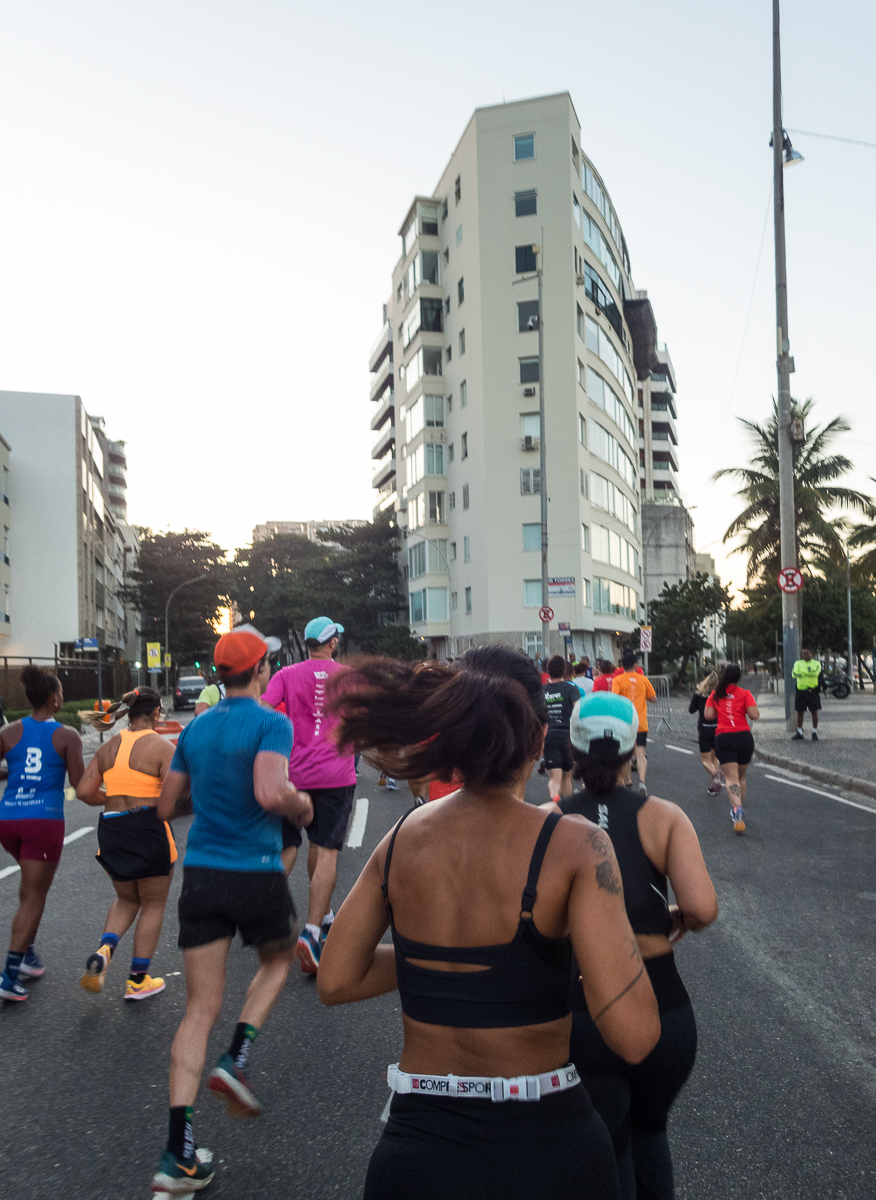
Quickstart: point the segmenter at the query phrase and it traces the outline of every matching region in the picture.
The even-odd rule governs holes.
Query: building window
[[[523,550],[528,552],[531,551],[540,552],[541,548],[541,527],[540,523],[529,523],[522,526],[523,536]]]
[[[519,375],[521,384],[534,383],[539,381],[539,358],[537,357],[527,357],[519,359]]]
[[[540,415],[537,413],[529,413],[527,414],[521,414],[521,437],[524,439],[529,438],[536,439],[540,439]]]
[[[591,546],[590,539],[590,530],[588,525],[582,523],[582,548],[586,553],[590,553]]]
[[[455,202],[458,206],[461,200],[461,176],[457,176],[455,182]]]
[[[448,506],[450,511],[454,511],[456,507],[456,499],[455,492],[451,491],[448,497]]]
[[[584,594],[583,599],[584,607],[592,608],[592,587],[590,579],[583,579]]]
[[[443,395],[427,395],[423,395],[425,427],[436,428],[443,428],[445,423],[445,403]]]
[[[589,478],[587,473],[582,467],[580,470],[580,489],[581,493],[585,498],[589,498]]]
[[[456,243],[458,247],[463,239],[463,227],[461,223],[456,230]]]
[[[440,443],[427,443],[425,446],[425,475],[441,475],[445,474],[444,454],[444,446]]]
[[[588,349],[599,357],[609,368],[621,384],[623,390],[630,404],[633,405],[633,390],[632,383],[620,357],[611,341],[610,336],[588,316],[584,320],[584,330],[582,334],[580,318],[578,324],[578,331],[585,341]]]
[[[538,300],[528,300],[517,303],[518,313],[518,332],[524,332],[537,330],[538,326]]]
[[[586,434],[586,420],[584,416],[579,413],[579,439],[581,444],[586,447],[587,443]]]
[[[467,403],[467,383],[464,379],[460,384],[459,394],[460,392],[460,406],[465,407]]]
[[[520,489],[521,495],[536,495],[540,494],[541,488],[541,475],[540,468],[522,468],[520,471]]]
[[[461,436],[461,459],[466,459],[468,456],[467,433],[463,433]]]
[[[445,316],[449,316],[450,312],[450,306],[451,304],[450,297],[446,297],[444,303],[444,308]]]
[[[542,647],[542,636],[541,632],[535,631],[528,631],[523,633],[522,638],[522,647],[524,651],[531,659],[541,655]]]
[[[458,593],[454,590],[451,594],[451,609],[455,611],[458,607]]]
[[[639,578],[639,559],[636,547],[614,531],[599,525],[593,525],[593,548],[592,555],[595,561],[605,562],[620,569],[635,578]]]
[[[450,443],[448,446],[448,462],[453,462],[455,455],[454,443]]]
[[[595,371],[588,366],[585,373],[579,362],[579,382],[584,385],[589,399],[607,414],[624,434],[631,447],[635,449],[637,444],[634,425],[623,403],[610,385]]]
[[[515,161],[529,160],[535,158],[534,147],[534,134],[519,135],[514,137],[514,155]]]
[[[409,620],[411,625],[421,622],[425,620],[426,594],[425,588],[409,593]]]
[[[464,355],[466,351],[466,346],[465,329],[461,329],[459,333],[459,352],[460,356]]]
[[[449,259],[450,255],[449,252],[449,248],[445,248],[443,253],[444,257],[445,265],[449,265]]]
[[[542,603],[542,583],[541,579],[524,580],[524,607],[539,608]]]
[[[469,509],[470,499],[469,486],[467,483],[463,485],[462,494],[462,505],[464,510]]]
[[[533,272],[537,269],[536,255],[532,244],[529,244],[515,247],[515,265],[516,273],[521,274]]]
[[[427,607],[428,619],[431,621],[446,621],[448,618],[448,596],[446,588],[427,588]]]
[[[449,363],[452,361],[452,346],[448,345],[445,349],[446,362]]]
[[[425,574],[427,569],[426,562],[426,542],[420,542],[415,545],[408,548],[408,578],[411,580],[416,580]]]
[[[619,441],[596,422],[591,420],[590,425],[590,445],[591,453],[606,462],[616,470],[631,488],[636,488],[637,471],[632,461],[620,445]]]
[[[467,534],[463,539],[464,558],[463,560],[466,564],[471,562],[470,542],[470,538]]]
[[[465,610],[466,614],[471,614],[472,610],[472,591],[471,587],[465,587]]]
[[[593,607],[595,612],[610,613],[634,619],[638,618],[638,599],[634,589],[604,578],[594,578],[593,583]]]
[[[453,540],[450,544],[450,560],[455,561],[457,557],[457,543]]]
[[[464,278],[460,278],[458,282],[457,288],[458,298],[458,305],[461,306],[464,301]]]
[[[445,517],[445,491],[431,491],[428,493],[429,515],[429,523],[436,524],[444,523]]]
[[[515,211],[515,216],[518,217],[537,214],[537,191],[533,189],[514,193]]]

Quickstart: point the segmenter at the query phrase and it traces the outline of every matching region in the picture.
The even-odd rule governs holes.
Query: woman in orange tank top
[[[125,1000],[144,1000],[165,989],[164,979],[149,976],[149,966],[158,941],[177,851],[169,825],[157,819],[156,810],[162,783],[173,756],[173,746],[154,731],[162,715],[160,695],[148,687],[127,694],[107,713],[83,714],[83,719],[102,729],[127,715],[130,726],[100,747],[89,764],[77,790],[77,797],[87,804],[105,807],[98,826],[98,861],[110,877],[117,896],[110,907],[100,945],[88,959],[80,985],[92,994],[102,991],[108,966],[120,939],[136,920],[131,968],[126,985]]]

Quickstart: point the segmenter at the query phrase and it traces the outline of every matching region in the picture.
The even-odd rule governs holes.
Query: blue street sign
[[[74,641],[74,650],[79,651],[98,650],[98,638],[82,638]]]

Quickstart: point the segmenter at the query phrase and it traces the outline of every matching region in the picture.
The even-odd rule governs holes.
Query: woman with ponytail
[[[12,922],[10,948],[0,980],[0,1000],[25,1001],[29,994],[19,978],[39,978],[45,970],[33,944],[61,855],[64,838],[64,787],[66,774],[72,786],[78,785],[84,770],[81,740],[77,732],[57,722],[56,715],[64,703],[62,685],[55,675],[31,663],[21,670],[21,682],[33,711],[32,715],[4,726],[0,732],[0,757],[5,757],[8,774],[7,787],[0,801],[0,844],[17,862],[21,871],[18,908]]]
[[[727,789],[731,804],[730,816],[736,833],[743,834],[746,828],[744,806],[746,794],[746,774],[754,753],[754,741],[749,722],[759,719],[759,710],[752,692],[738,686],[741,678],[741,666],[735,662],[725,666],[717,686],[708,696],[703,712],[705,720],[716,721],[715,754],[726,779]]]
[[[108,965],[122,936],[136,920],[132,960],[124,998],[133,1001],[149,998],[165,990],[164,979],[149,976],[149,967],[159,938],[177,850],[168,822],[158,821],[156,811],[161,785],[173,757],[173,746],[154,731],[162,715],[160,695],[151,688],[140,688],[128,693],[105,713],[84,713],[82,719],[103,730],[127,716],[129,727],[98,748],[77,789],[77,797],[88,805],[105,807],[98,824],[98,861],[108,874],[116,892],[97,951],[89,956],[80,985],[89,992],[99,993],[104,985]]]
[[[341,908],[323,950],[316,986],[323,1003],[334,1006],[399,990],[405,1039],[399,1063],[389,1066],[388,1083],[394,1093],[388,1123],[371,1159],[364,1194],[367,1200],[443,1200],[448,1195],[500,1195],[510,1200],[561,1195],[569,1200],[617,1198],[617,1177],[610,1139],[568,1059],[571,1018],[570,978],[572,951],[578,959],[586,1000],[603,1037],[625,1059],[635,1063],[646,1056],[660,1035],[656,1004],[623,908],[622,888],[610,840],[590,823],[544,813],[522,800],[522,790],[542,752],[547,723],[536,669],[510,650],[495,647],[451,666],[437,663],[416,672],[409,664],[382,659],[363,660],[336,682],[329,708],[341,717],[336,737],[394,777],[451,779],[456,771],[464,785],[443,800],[411,810],[380,843]],[[394,945],[380,944],[390,928]],[[506,671],[495,659],[510,655]]]

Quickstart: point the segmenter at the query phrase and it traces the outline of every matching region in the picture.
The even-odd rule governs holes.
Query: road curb
[[[839,775],[834,772],[780,755],[768,753],[756,747],[755,754],[756,759],[770,765],[792,771],[809,777],[816,781],[828,784],[846,790],[863,794],[876,800],[876,783],[854,777]]]

